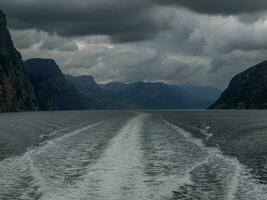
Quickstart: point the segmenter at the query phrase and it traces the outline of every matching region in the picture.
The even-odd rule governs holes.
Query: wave
[[[215,161],[223,165],[219,167],[224,171],[225,177],[220,177],[226,181],[225,185],[228,186],[227,192],[225,194],[225,199],[230,200],[240,199],[253,200],[262,200],[266,199],[267,195],[267,186],[263,184],[260,184],[258,179],[252,174],[248,168],[240,163],[237,158],[228,156],[223,154],[218,148],[214,147],[208,147],[199,139],[194,138],[190,133],[175,125],[169,122],[162,117],[161,116],[162,121],[172,128],[178,133],[184,136],[186,140],[196,145],[201,148],[201,150],[208,152],[206,157],[202,161],[195,163],[192,167],[187,170],[185,174],[181,179],[185,181],[180,184],[180,188],[185,187],[188,185],[192,185],[196,184],[192,179],[192,177],[199,169],[205,165],[215,165]]]
[[[267,193],[266,185],[261,184],[248,168],[240,163],[237,158],[225,155],[217,147],[209,147],[200,139],[193,137],[191,133],[169,122],[162,117],[155,116],[140,113],[122,124],[124,119],[117,120],[114,126],[113,121],[100,121],[96,123],[84,126],[81,124],[57,130],[50,134],[51,138],[40,146],[29,148],[24,155],[6,159],[0,162],[0,199],[16,199],[25,200],[34,199],[47,200],[92,199],[97,200],[114,199],[118,200],[131,199],[153,200],[170,199],[204,199],[247,200],[261,200],[266,199]],[[88,134],[89,129],[94,129]]]
[[[94,199],[114,199],[118,200],[123,199],[142,199],[145,197],[150,195],[149,189],[145,183],[145,177],[143,173],[143,164],[142,159],[143,159],[140,145],[140,134],[142,130],[143,121],[148,115],[142,114],[129,120],[118,133],[110,142],[101,156],[94,165],[89,168],[87,174],[83,178],[82,185],[84,186],[79,185],[80,190],[82,187],[84,191],[82,193],[86,196],[83,198]]]
[[[47,154],[47,150],[59,145],[59,149],[61,141],[67,140],[73,136],[99,125],[105,121],[101,121],[96,123],[88,125],[78,129],[65,134],[63,136],[52,139],[45,143],[41,146],[29,147],[28,149],[22,156],[10,157],[1,161],[0,164],[0,199],[18,199],[22,200],[33,199],[41,199],[48,200],[51,187],[48,183],[47,185],[45,177],[49,174],[44,174],[40,171],[39,164],[36,159],[38,155],[42,153]],[[65,128],[58,131],[65,131],[68,129]]]

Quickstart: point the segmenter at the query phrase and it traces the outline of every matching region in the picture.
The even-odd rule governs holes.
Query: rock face
[[[95,81],[93,77],[94,76],[89,75],[77,76],[77,77],[69,75],[65,75],[66,80],[76,88],[79,88],[79,91],[83,91],[84,92],[98,90],[100,89],[96,82]]]
[[[21,56],[19,52],[15,49],[12,42],[11,37],[7,28],[7,22],[4,14],[0,9],[0,112],[11,112],[20,111],[37,110],[38,106],[32,85],[25,73],[22,62]]]
[[[50,59],[40,59],[30,59],[25,62],[25,68],[28,73],[36,94],[39,105],[42,110],[70,110],[81,109],[83,108],[82,104],[79,99],[76,90],[66,81],[65,77],[54,60]]]
[[[86,109],[175,109],[198,108],[206,108],[211,104],[210,98],[216,96],[213,101],[218,97],[220,92],[214,92],[215,88],[191,87],[182,87],[175,85],[170,85],[162,83],[150,82],[139,82],[128,84],[117,82],[97,85],[92,76],[82,76],[74,77],[69,75],[65,75],[67,80],[75,87],[79,94],[79,97],[83,103]],[[205,97],[198,95],[196,91],[200,91],[198,90],[205,91]]]
[[[113,101],[113,96],[101,89],[95,81],[93,77],[94,76],[89,75],[77,76],[65,75],[67,81],[72,85],[73,85],[78,92],[78,96],[83,105],[85,109],[107,109],[107,108],[111,109],[115,109]]]
[[[254,66],[243,72],[235,76],[231,81],[227,89],[223,92],[221,96],[209,109],[266,109],[267,107],[267,61],[263,62]]]

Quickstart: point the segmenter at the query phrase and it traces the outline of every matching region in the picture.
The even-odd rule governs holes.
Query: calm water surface
[[[69,111],[67,112],[44,112],[0,114],[0,200],[95,200],[126,200],[160,200],[164,199],[201,200],[267,200],[267,111],[121,111]]]

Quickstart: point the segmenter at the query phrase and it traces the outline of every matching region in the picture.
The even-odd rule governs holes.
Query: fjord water
[[[0,200],[16,199],[29,200],[33,199],[50,200],[88,200],[95,199],[128,200],[195,199],[203,199],[250,200],[267,199],[266,173],[267,143],[267,111],[120,111],[70,111],[66,112],[41,112],[0,114]],[[44,136],[48,136],[48,140],[43,140]]]

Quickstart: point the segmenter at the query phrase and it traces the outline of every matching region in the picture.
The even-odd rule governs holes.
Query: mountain
[[[95,81],[93,77],[94,76],[89,75],[77,76],[65,75],[66,79],[70,84],[74,86],[74,87],[78,92],[78,97],[82,103],[85,109],[112,109],[113,107],[114,106],[109,106],[114,98],[114,97],[109,95],[109,93],[101,89]]]
[[[263,62],[258,64],[235,76],[231,81],[227,89],[223,92],[221,96],[214,104],[210,106],[210,109],[267,109],[267,61]]]
[[[198,104],[200,108],[206,108],[216,101],[220,96],[222,92],[220,89],[208,86],[199,86],[185,85],[181,85],[180,88],[192,97],[198,100]]]
[[[203,86],[183,85],[174,85],[164,84],[174,89],[179,90],[188,96],[188,95],[192,98],[198,101],[197,106],[196,103],[194,107],[204,108],[207,108],[210,104],[216,101],[220,95],[222,91],[220,89],[208,86]],[[131,84],[127,84],[119,82],[111,82],[109,83],[103,84],[99,84],[99,87],[107,91],[113,92],[117,92],[126,88]]]
[[[36,110],[40,108],[42,110],[63,110],[86,109],[162,109],[206,108],[209,99],[213,94],[203,92],[199,87],[192,88],[187,88],[183,86],[169,85],[163,83],[147,82],[140,82],[128,84],[118,82],[114,82],[105,84],[97,84],[92,76],[80,76],[76,77],[68,75],[63,75],[60,69],[54,60],[50,59],[31,59],[23,63],[20,53],[14,47],[11,37],[7,28],[7,22],[4,13],[0,10],[0,111],[17,111]]]
[[[117,95],[123,100],[121,106],[124,108],[152,109],[175,109],[190,108],[189,104],[194,100],[187,94],[179,88],[173,88],[168,85],[163,83],[149,82],[138,82],[130,84],[125,88],[119,91],[118,91]],[[190,98],[190,102],[188,101]]]
[[[163,83],[157,82],[137,82],[123,87],[121,86],[122,89],[117,94],[128,102],[133,102],[138,107],[146,109],[202,109],[206,108],[218,97],[220,93],[217,89],[209,87],[189,86],[185,86],[171,85]],[[203,95],[200,93],[203,92]]]
[[[38,108],[38,104],[34,92],[32,85],[27,76],[23,67],[22,59],[20,53],[15,49],[9,32],[7,28],[7,23],[6,18],[4,13],[0,9],[0,112],[7,112],[37,110]]]
[[[85,92],[90,91],[98,90],[100,89],[96,82],[95,81],[93,77],[94,76],[89,75],[77,76],[77,77],[69,75],[65,75],[66,80],[81,91]]]
[[[218,99],[222,92],[220,89],[208,86],[199,86],[185,85],[181,85],[180,88],[187,92],[189,95],[199,99],[201,99],[205,101],[216,100]]]
[[[126,88],[128,85],[129,84],[118,82],[108,82],[110,83],[103,84],[99,84],[99,87],[107,91],[113,92],[117,92],[121,90]]]
[[[36,58],[34,59],[30,59],[25,62],[25,68],[29,75],[31,81],[40,106],[41,110],[69,110],[82,109],[83,106],[74,87],[66,81],[65,77],[54,60],[50,59],[44,59]]]
[[[79,93],[79,97],[87,109],[187,109],[206,108],[219,96],[220,92],[216,89],[207,87],[187,86],[170,85],[158,82],[140,82],[125,84],[127,83],[116,82],[112,82],[105,84],[97,84],[92,76],[82,76],[74,77],[70,75],[65,75],[66,79],[72,84]],[[201,96],[201,91],[205,93]]]

